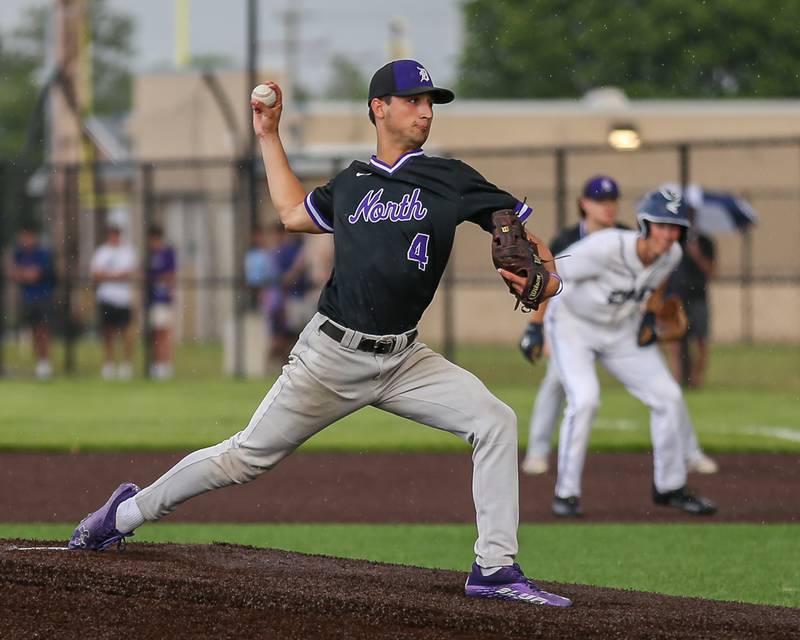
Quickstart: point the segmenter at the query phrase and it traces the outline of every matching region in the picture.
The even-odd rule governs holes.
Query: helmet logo
[[[665,204],[665,208],[674,215],[678,215],[682,202],[682,194],[679,192],[665,187],[660,189],[660,193],[667,201]]]

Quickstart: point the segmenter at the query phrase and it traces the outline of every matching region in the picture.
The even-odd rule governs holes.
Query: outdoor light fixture
[[[641,139],[638,131],[634,125],[630,124],[613,124],[608,135],[608,141],[611,147],[617,150],[634,150],[639,148],[641,144]]]

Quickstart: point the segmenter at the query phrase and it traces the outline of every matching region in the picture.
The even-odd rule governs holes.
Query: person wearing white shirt
[[[100,373],[105,380],[116,376],[122,379],[131,379],[133,372],[133,334],[131,330],[132,308],[134,293],[133,280],[137,266],[137,257],[134,248],[122,240],[121,228],[110,224],[106,230],[106,242],[97,248],[92,258],[90,270],[93,282],[97,287],[96,292],[100,325],[102,333],[104,362]],[[115,342],[118,338],[121,343],[122,357],[115,369]]]

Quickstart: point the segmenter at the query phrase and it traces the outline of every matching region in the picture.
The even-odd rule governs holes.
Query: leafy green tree
[[[130,108],[132,83],[130,65],[134,52],[132,41],[135,25],[132,17],[109,9],[107,0],[87,0],[89,12],[92,47],[92,65],[94,112],[99,115],[111,115],[126,111]],[[47,48],[53,45],[48,39],[48,25],[52,12],[51,3],[30,7],[24,15],[22,23],[14,33],[16,43],[20,51],[33,58],[41,70],[44,66]]]
[[[6,48],[4,41],[0,35],[0,79],[2,79],[2,91],[0,91],[0,161],[17,158],[24,147],[30,118],[36,103],[38,90],[34,81],[34,73],[36,69],[36,63],[31,57]]]
[[[334,54],[330,59],[331,73],[331,79],[324,97],[341,100],[366,101],[368,90],[368,82],[361,71],[357,64],[345,55],[341,54]]]
[[[621,87],[630,97],[771,97],[800,95],[800,33],[800,2],[770,2],[763,0],[618,0],[611,2],[590,0],[467,0],[463,5],[466,33],[460,63],[460,94],[488,98],[547,98],[580,96],[593,87],[612,85]]]

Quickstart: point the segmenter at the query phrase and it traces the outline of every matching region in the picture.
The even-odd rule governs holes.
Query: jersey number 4
[[[428,262],[428,252],[429,234],[417,233],[411,243],[407,253],[407,258],[411,261],[416,262],[419,269],[424,271]]]

